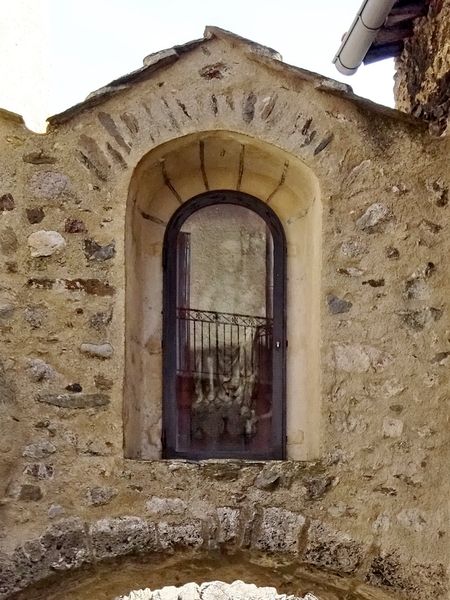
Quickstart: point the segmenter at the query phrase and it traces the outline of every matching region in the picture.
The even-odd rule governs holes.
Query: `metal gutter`
[[[333,61],[338,71],[345,75],[353,75],[357,70],[375,39],[379,30],[383,25],[391,10],[397,0],[364,0],[349,30],[345,35],[340,47]]]

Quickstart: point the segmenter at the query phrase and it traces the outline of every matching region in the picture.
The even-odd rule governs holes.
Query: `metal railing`
[[[178,337],[177,350],[177,371],[179,375],[206,376],[223,379],[233,377],[238,371],[240,378],[257,377],[259,382],[272,379],[269,364],[272,345],[272,319],[260,316],[202,310],[190,308],[177,308],[177,331]]]

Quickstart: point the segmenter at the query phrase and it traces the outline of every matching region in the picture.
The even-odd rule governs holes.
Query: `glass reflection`
[[[272,237],[263,219],[250,209],[230,204],[219,204],[198,210],[185,221],[177,238],[177,351],[176,387],[178,414],[177,451],[258,451],[270,445],[272,409],[272,340],[273,248]]]

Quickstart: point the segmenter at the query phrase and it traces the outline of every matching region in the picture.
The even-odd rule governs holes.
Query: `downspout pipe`
[[[338,71],[345,75],[351,75],[355,73],[365,57],[369,49],[376,37],[379,30],[383,25],[393,6],[397,0],[364,0],[349,30],[345,35],[338,51],[333,61]]]

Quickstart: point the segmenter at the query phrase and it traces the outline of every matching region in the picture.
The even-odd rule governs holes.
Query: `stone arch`
[[[279,592],[300,596],[311,592],[323,600],[391,600],[398,597],[376,585],[367,584],[367,565],[371,555],[365,557],[360,544],[346,534],[334,531],[334,539],[326,534],[319,538],[309,537],[307,524],[301,515],[280,509],[265,509],[260,525],[250,520],[241,521],[242,531],[222,520],[215,523],[213,519],[201,523],[193,519],[174,524],[172,515],[160,515],[163,520],[155,523],[136,516],[105,518],[88,523],[78,518],[68,518],[48,527],[40,536],[22,543],[10,557],[1,556],[1,570],[0,597],[18,600],[62,600],[69,597],[73,600],[96,598],[112,599],[131,590],[148,587],[155,589],[171,585],[180,586],[190,582],[202,583],[216,579],[229,583],[237,579],[261,586],[276,587]],[[277,523],[271,510],[280,511],[284,524]],[[392,584],[387,576],[385,583],[395,589],[399,580],[397,575]]]
[[[321,207],[319,183],[312,170],[294,155],[264,141],[235,132],[216,130],[190,134],[160,145],[143,157],[133,173],[129,191],[126,232],[126,358],[124,396],[125,451],[128,458],[158,459],[161,455],[162,349],[161,345],[162,323],[162,245],[166,224],[180,205],[194,196],[208,190],[225,189],[245,192],[267,203],[276,213],[284,227],[287,243],[287,332],[289,344],[287,363],[287,458],[306,460],[318,455],[320,445],[319,426],[320,405],[319,372],[319,307],[321,251]]]

